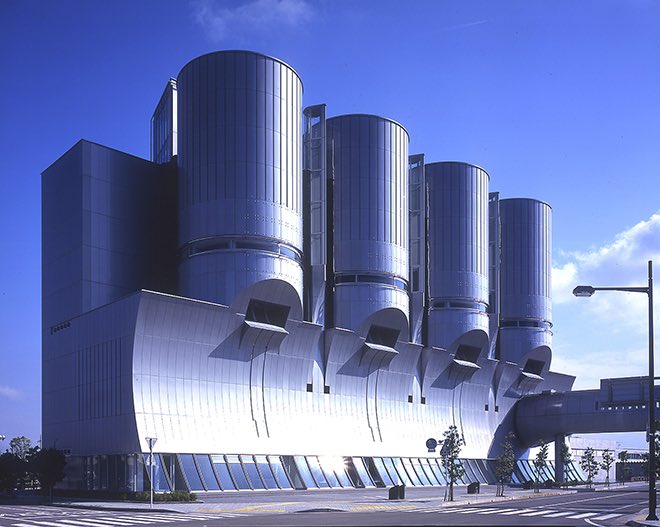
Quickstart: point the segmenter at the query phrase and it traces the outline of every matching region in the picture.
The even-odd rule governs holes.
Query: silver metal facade
[[[456,162],[426,163],[425,170],[429,198],[428,217],[429,263],[429,344],[447,349],[454,352],[462,345],[478,348],[480,353],[487,353],[488,339],[488,317],[487,312],[489,296],[488,281],[488,204],[489,176],[482,168],[469,164]]]
[[[408,284],[409,271],[408,260],[408,133],[399,123],[378,116],[357,114],[334,117],[326,121],[328,147],[332,153],[334,188],[333,198],[335,299],[335,326],[365,331],[371,323],[394,324],[403,331],[402,337],[407,338],[409,313]],[[394,310],[384,314],[389,321],[379,320],[378,311]]]
[[[427,221],[428,196],[425,172],[425,158],[424,154],[409,155],[409,247],[410,269],[409,287],[410,297],[410,341],[419,344],[424,344],[428,339],[427,323],[428,319],[427,307],[428,299],[428,274],[427,270],[428,258]]]
[[[177,137],[178,133],[177,88],[176,79],[171,78],[168,82],[151,119],[151,160],[158,164],[168,163],[177,155],[178,141]]]
[[[302,84],[295,71],[279,60],[251,52],[229,51],[208,54],[193,60],[182,69],[177,79],[178,96],[179,258],[180,291],[185,296],[231,305],[236,299],[237,293],[249,286],[263,282],[281,281],[290,284],[302,299],[302,231],[301,116]]]
[[[551,359],[552,316],[551,293],[551,206],[541,201],[530,199],[500,199],[501,255],[500,280],[500,345],[501,359],[524,364],[530,359],[538,363],[530,363],[530,367],[537,370]]]
[[[42,260],[43,325],[47,332],[52,326],[61,325],[71,318],[116,300],[142,287],[148,287],[167,292],[176,292],[176,275],[171,268],[175,241],[174,198],[175,173],[169,166],[162,166],[82,139],[42,173]]]
[[[306,163],[302,174],[301,81],[292,69],[278,60],[255,53],[234,51],[209,54],[191,61],[168,88],[154,115],[156,164],[82,140],[43,173],[43,446],[71,449],[69,485],[96,489],[143,490],[148,484],[144,469],[145,437],[157,437],[155,489],[223,490],[443,484],[437,458],[428,454],[423,442],[456,424],[466,443],[461,453],[467,472],[462,482],[494,482],[492,460],[509,432],[518,430],[519,448],[526,448],[541,427],[546,434],[569,432],[578,420],[565,417],[575,409],[596,424],[599,415],[591,395],[564,398],[559,416],[550,398],[524,399],[528,394],[570,390],[574,377],[550,371],[550,207],[534,200],[488,198],[488,174],[478,167],[459,162],[424,164],[424,155],[408,156],[408,134],[399,124],[373,115],[348,115],[325,120],[325,105],[307,108]],[[626,425],[608,413],[607,429],[639,425],[641,410]],[[178,137],[178,162],[172,162],[174,134]]]

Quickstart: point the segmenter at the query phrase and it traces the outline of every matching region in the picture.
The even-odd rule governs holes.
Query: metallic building
[[[330,147],[333,167],[333,207],[334,325],[364,334],[374,325],[394,327],[408,337],[409,302],[408,293],[408,176],[407,169],[409,135],[402,126],[391,120],[376,116],[359,114],[334,117],[326,121],[328,143]]]
[[[409,285],[410,305],[410,341],[419,344],[426,344],[428,340],[428,318],[427,314],[428,288],[427,272],[428,264],[427,214],[428,204],[428,196],[425,172],[425,154],[414,154],[409,156],[409,249],[410,271]]]
[[[178,141],[178,109],[177,88],[176,79],[170,78],[151,119],[151,160],[156,163],[169,163],[173,157],[177,155]]]
[[[302,224],[301,119],[302,84],[296,72],[283,62],[260,54],[238,51],[210,53],[192,60],[181,71],[177,79],[178,109],[178,135],[179,271],[180,293],[186,296],[227,304],[237,301],[237,309],[245,309],[246,295],[237,294],[261,282],[262,295],[285,294],[287,303],[300,309],[302,294]]]
[[[551,359],[552,315],[551,292],[551,207],[542,201],[530,199],[501,199],[499,205],[501,230],[500,313],[500,359],[520,363],[533,380],[533,375],[542,376],[549,366]]]
[[[443,162],[426,164],[425,169],[429,198],[428,218],[429,254],[429,344],[447,349],[472,362],[481,354],[488,353],[488,192],[489,176],[482,168],[464,163]]]
[[[175,170],[169,165],[158,166],[150,162],[82,139],[44,171],[42,189],[42,273],[43,325],[47,328],[116,300],[143,287],[170,293],[176,292],[176,275],[172,270],[175,239],[174,200]]]
[[[520,453],[537,440],[534,422],[555,409],[545,396],[525,400],[529,394],[570,391],[574,377],[550,371],[550,208],[535,200],[501,200],[488,193],[488,176],[483,169],[466,163],[424,163],[424,155],[408,156],[408,132],[395,121],[371,115],[347,115],[325,119],[325,105],[308,107],[303,134],[302,87],[298,74],[281,61],[254,52],[228,51],[204,55],[188,63],[166,88],[152,119],[152,162],[81,140],[42,174],[43,254],[43,446],[70,450],[66,485],[89,489],[218,491],[273,488],[379,487],[400,483],[417,486],[445,484],[437,456],[426,451],[424,442],[455,424],[464,439],[465,482],[494,482],[493,460],[508,432],[517,431]],[[569,432],[572,426],[563,414],[543,422],[543,435]],[[149,481],[146,437],[155,438],[155,480]],[[529,463],[520,461],[515,477],[522,482],[529,474]]]

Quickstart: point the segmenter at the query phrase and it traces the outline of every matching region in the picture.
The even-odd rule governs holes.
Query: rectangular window
[[[375,486],[367,470],[361,457],[353,457],[352,460],[356,471],[362,483],[365,487],[373,487]],[[358,487],[357,483],[355,486]]]
[[[382,459],[378,457],[373,458],[374,465],[378,471],[382,480],[385,485],[389,486],[395,484],[389,474],[388,474]]]
[[[254,456],[257,468],[262,479],[267,489],[275,489],[279,488],[272,471],[270,466],[265,455],[258,455]]]
[[[323,473],[316,457],[314,456],[307,456],[306,458],[310,469],[313,476],[316,482],[318,487],[322,488],[331,486],[326,479]]]
[[[296,467],[301,478],[304,484],[308,488],[318,488],[318,486],[313,478],[304,456],[294,456],[295,467]]]
[[[192,454],[180,454],[179,457],[190,491],[203,491],[205,490],[195,464]]]
[[[414,485],[418,486],[422,485],[422,484],[412,465],[412,464],[408,458],[401,458],[401,462],[404,468],[407,473],[409,478],[413,483]]]
[[[409,477],[406,471],[400,458],[392,458],[393,463],[401,480],[402,480],[405,485],[410,486],[414,485],[414,484]]]
[[[252,456],[244,455],[239,456],[244,469],[245,474],[246,474],[252,489],[266,489],[264,482],[262,480],[256,465]]]
[[[260,300],[251,299],[248,305],[246,312],[245,319],[249,321],[257,322],[281,327],[285,327],[291,307]]]
[[[424,471],[420,462],[418,458],[412,458],[411,461],[413,467],[418,477],[422,484],[427,486],[432,484]]]
[[[246,476],[239,459],[238,455],[227,455],[226,458],[228,467],[231,474],[232,478],[235,483],[238,490],[246,490],[251,488],[249,484]]]
[[[208,455],[201,455],[197,454],[199,455],[195,455],[195,459],[203,480],[204,485],[206,489],[211,491],[216,490],[220,490],[220,487],[218,483],[211,464],[210,459]]]
[[[278,456],[268,456],[268,459],[275,478],[279,487],[283,489],[291,489],[292,487],[286,472],[282,463]]]

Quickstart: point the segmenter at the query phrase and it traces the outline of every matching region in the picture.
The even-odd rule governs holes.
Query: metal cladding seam
[[[486,171],[477,166],[459,162],[438,162],[424,165],[428,191],[429,286],[430,290],[429,334],[430,344],[449,349],[459,339],[473,330],[483,330],[487,336],[488,318],[486,313],[488,304],[488,208],[489,176]]]
[[[534,199],[517,198],[500,200],[501,234],[501,292],[500,329],[501,359],[519,363],[529,353],[536,349],[545,348],[549,351],[551,343],[552,310],[551,297],[551,207],[546,203]]]
[[[408,248],[408,133],[401,125],[389,119],[373,115],[353,114],[329,118],[326,123],[329,148],[334,158],[334,242],[336,326],[355,330],[366,319],[383,309],[394,308],[401,311],[407,322],[409,315],[407,284],[409,275]]]
[[[181,71],[177,79],[178,97],[179,239],[180,260],[179,265],[180,293],[188,297],[230,305],[238,291],[263,280],[278,279],[291,283],[302,297],[302,221],[301,119],[302,83],[294,70],[277,59],[246,51],[225,51],[205,55],[191,61]]]

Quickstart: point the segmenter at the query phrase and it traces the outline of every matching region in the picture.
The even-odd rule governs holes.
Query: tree
[[[510,482],[514,468],[515,468],[516,460],[512,442],[514,435],[513,433],[509,433],[506,438],[505,442],[501,444],[502,450],[496,459],[496,469],[497,487],[496,496],[504,496],[504,490],[505,484]]]
[[[448,484],[448,488],[445,497],[445,501],[453,501],[453,485],[464,475],[465,471],[459,458],[460,451],[465,442],[459,433],[455,425],[451,425],[443,434],[444,438],[440,453],[441,461]]]
[[[591,488],[593,481],[593,479],[598,472],[599,468],[599,464],[595,459],[595,450],[589,446],[581,457],[580,464],[581,468],[586,472],[587,476],[587,482]]]
[[[15,437],[10,440],[8,452],[17,456],[21,461],[26,461],[29,455],[32,448],[31,440],[23,435],[19,437]]]
[[[610,480],[610,472],[611,468],[614,463],[615,459],[613,453],[608,449],[604,449],[602,456],[602,462],[600,467],[607,472],[606,479],[606,484],[609,488]]]
[[[571,450],[567,443],[565,441],[562,445],[560,455],[561,455],[561,459],[565,466],[569,464],[573,461]]]
[[[29,463],[31,472],[38,482],[43,490],[48,490],[51,502],[52,500],[52,490],[55,485],[64,479],[65,474],[64,470],[66,463],[66,459],[64,453],[60,450],[51,448],[36,451],[30,458]]]
[[[25,472],[25,462],[21,461],[16,455],[8,451],[7,452],[0,454],[0,492],[11,493],[17,488]]]
[[[540,440],[539,445],[540,449],[535,458],[533,463],[535,468],[535,487],[534,492],[539,492],[539,487],[542,471],[545,467],[547,462],[548,456],[548,445],[542,440]]]
[[[624,485],[629,473],[629,469],[627,465],[629,457],[627,450],[623,450],[618,453],[618,459],[621,464],[621,481]]]

